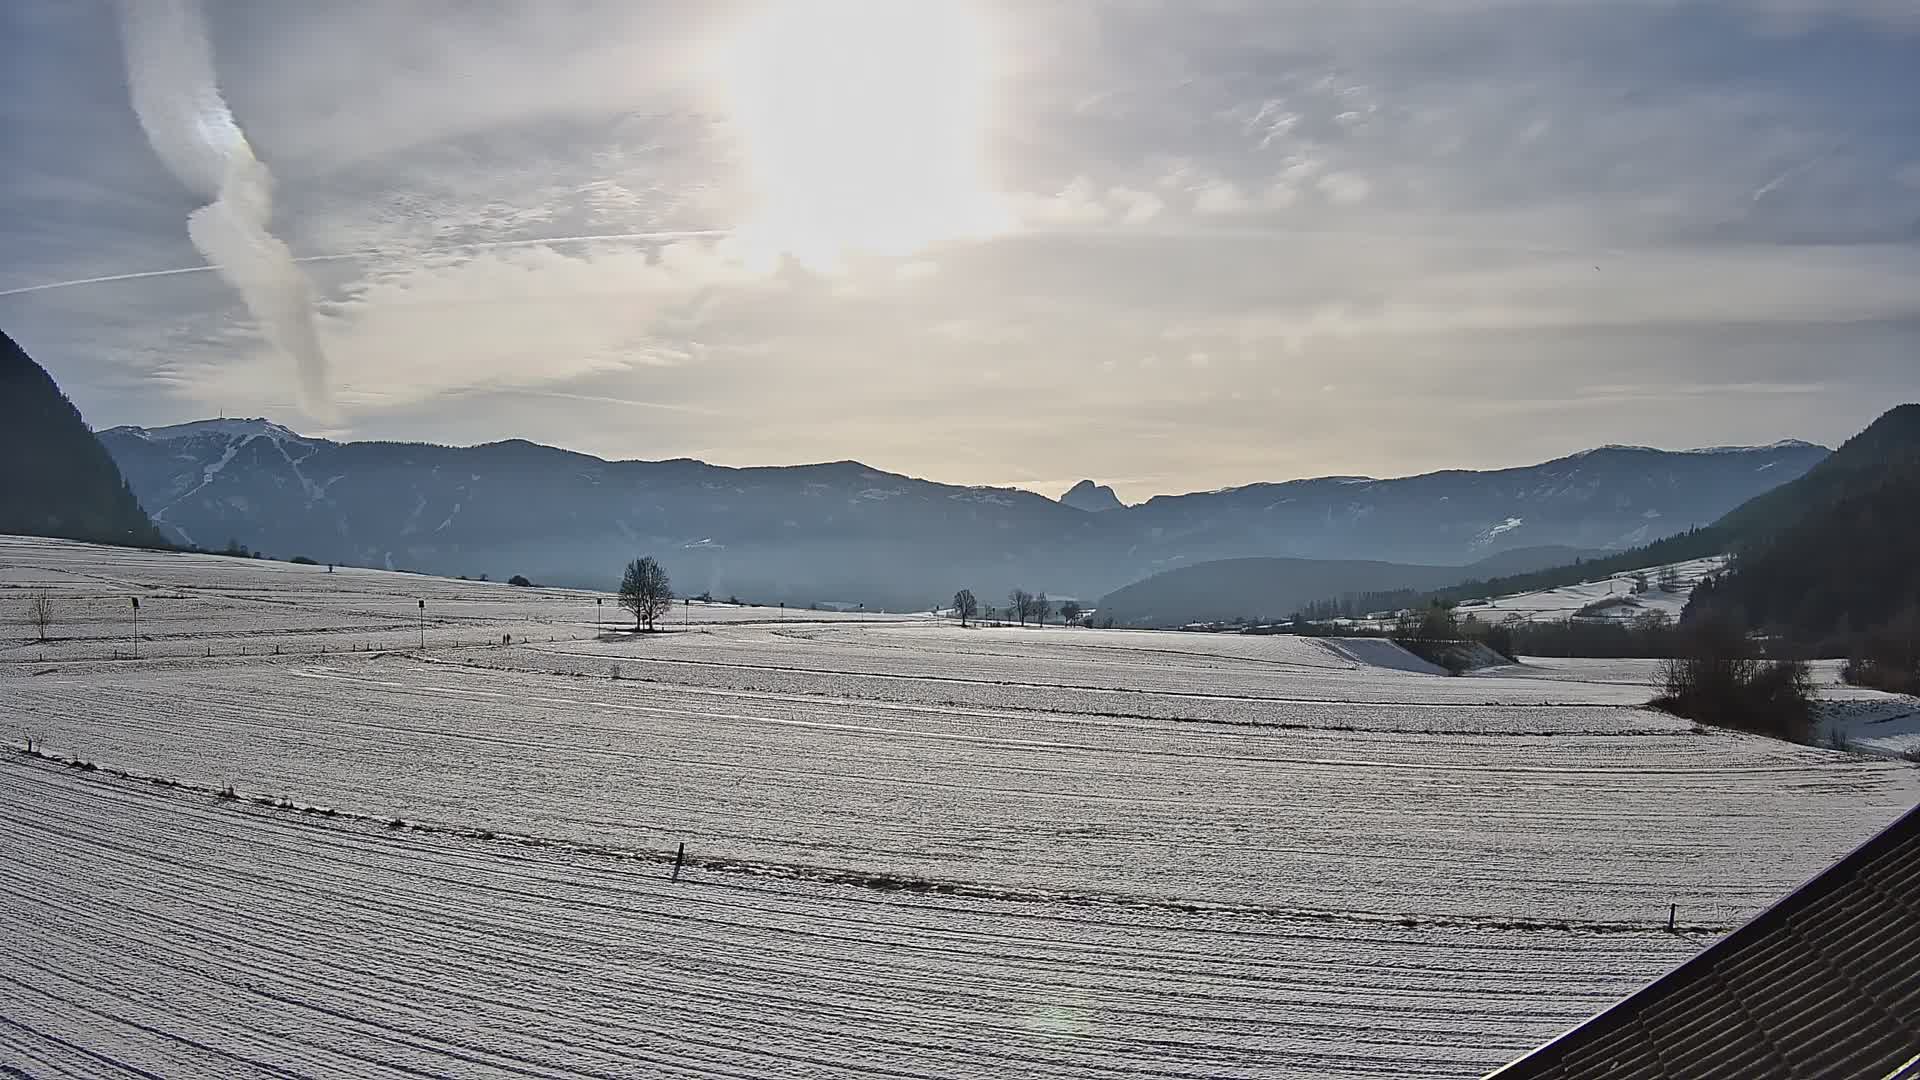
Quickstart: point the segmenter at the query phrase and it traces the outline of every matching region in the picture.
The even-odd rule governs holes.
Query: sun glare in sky
[[[849,254],[905,255],[941,241],[991,234],[1002,227],[1004,214],[986,174],[984,148],[994,71],[990,34],[983,15],[967,0],[778,0],[741,26],[721,55],[718,76],[743,148],[755,205],[739,234],[749,250],[767,258],[787,254],[813,267],[832,267]]]

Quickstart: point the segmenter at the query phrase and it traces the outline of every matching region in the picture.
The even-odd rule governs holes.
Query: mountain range
[[[735,594],[766,602],[858,601],[895,609],[929,608],[963,585],[990,599],[1017,585],[1059,596],[1096,597],[1154,573],[1211,560],[1256,557],[1367,560],[1460,567],[1515,549],[1558,546],[1586,551],[1625,548],[1712,521],[1727,510],[1814,467],[1829,451],[1803,441],[1683,452],[1612,445],[1517,469],[1436,472],[1404,478],[1328,477],[1162,496],[1129,507],[1089,480],[1062,502],[1023,490],[939,484],[850,462],[736,469],[691,460],[615,461],[518,440],[467,447],[314,439],[263,419],[221,419],[158,428],[114,427],[98,435],[154,520],[173,540],[215,549],[231,541],[279,555],[447,574],[523,574],[547,583],[610,586],[626,560],[649,552],[662,560],[682,593]]]

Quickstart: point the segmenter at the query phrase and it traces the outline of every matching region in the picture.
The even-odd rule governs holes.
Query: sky
[[[788,0],[779,3],[385,0],[8,0],[0,15],[0,324],[53,373],[95,427],[261,414],[310,434],[470,444],[517,436],[615,458],[695,457],[732,466],[851,459],[935,480],[1059,492],[1086,476],[1126,498],[1318,475],[1389,475],[1530,463],[1607,442],[1683,447],[1803,438],[1835,445],[1895,403],[1920,399],[1920,0],[1352,0]]]

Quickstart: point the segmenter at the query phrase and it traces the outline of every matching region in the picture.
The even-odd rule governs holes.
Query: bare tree
[[[635,615],[637,625],[651,632],[655,620],[669,611],[674,596],[667,574],[652,557],[647,556],[628,563],[619,592],[619,605]]]
[[[1033,596],[1023,589],[1015,588],[1008,594],[1009,604],[1008,612],[1019,620],[1023,627],[1032,610]]]
[[[41,589],[34,592],[29,599],[27,606],[27,622],[36,629],[40,642],[46,642],[48,630],[54,621],[54,611],[51,598],[47,590]]]
[[[1064,625],[1075,625],[1080,619],[1084,611],[1078,601],[1069,599],[1061,605],[1061,617]]]
[[[1034,617],[1039,625],[1044,626],[1049,609],[1049,602],[1044,591],[1033,598]]]
[[[960,618],[964,627],[968,626],[968,621],[979,614],[979,605],[973,593],[968,589],[963,588],[955,593],[953,599],[953,609]]]

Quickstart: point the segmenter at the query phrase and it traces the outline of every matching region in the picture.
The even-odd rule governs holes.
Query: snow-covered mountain
[[[986,599],[1015,586],[1092,597],[1161,570],[1211,559],[1282,556],[1464,565],[1504,551],[1553,545],[1587,549],[1622,548],[1708,522],[1751,496],[1799,476],[1828,453],[1807,443],[1689,452],[1609,446],[1530,467],[1486,472],[1449,471],[1399,479],[1334,477],[1161,497],[1096,513],[1021,490],[945,485],[845,462],[780,467],[728,468],[691,460],[612,461],[518,440],[462,448],[400,443],[337,443],[259,420],[211,420],[156,429],[113,428],[99,435],[157,524],[180,540],[215,549],[232,540],[279,555],[443,573],[526,575],[553,583],[608,584],[627,559],[650,552],[665,561],[679,588],[772,601],[855,600],[897,608],[928,606],[964,585]]]

